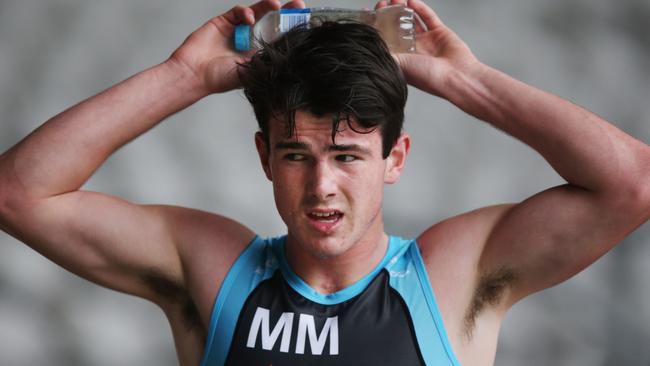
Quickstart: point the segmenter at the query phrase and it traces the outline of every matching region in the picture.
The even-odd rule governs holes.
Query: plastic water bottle
[[[268,13],[252,26],[248,25],[240,25],[235,28],[234,39],[235,49],[239,51],[246,51],[259,48],[259,39],[263,40],[268,43],[276,39],[282,34],[298,24],[307,23],[308,28],[315,27],[325,21],[354,21],[370,25],[377,29],[388,46],[390,51],[396,53],[415,52],[415,22],[417,15],[413,10],[402,5],[394,5],[375,10],[357,10],[327,7],[296,9],[282,9]]]

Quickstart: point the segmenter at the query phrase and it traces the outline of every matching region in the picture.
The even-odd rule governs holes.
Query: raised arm
[[[409,83],[425,91],[448,100],[467,113],[485,121],[520,140],[540,153],[568,183],[542,192],[518,204],[484,208],[452,222],[474,225],[478,230],[466,227],[466,233],[477,233],[472,238],[474,248],[468,252],[474,278],[469,279],[479,287],[483,279],[499,275],[508,280],[506,296],[494,303],[506,308],[522,297],[560,282],[572,276],[599,258],[650,217],[650,148],[594,114],[565,100],[527,85],[479,62],[460,38],[444,25],[432,9],[419,0],[407,1],[423,19],[428,30],[420,29],[417,39],[418,54],[398,54],[397,59]],[[432,241],[440,232],[435,227],[421,237],[423,242]]]
[[[176,207],[138,205],[104,194],[79,190],[96,169],[114,152],[128,142],[157,125],[162,120],[212,93],[224,92],[239,86],[235,63],[247,56],[235,53],[230,45],[234,25],[241,23],[251,24],[265,13],[280,6],[279,1],[266,0],[249,7],[238,6],[220,16],[211,19],[189,36],[183,44],[164,62],[140,73],[72,107],[49,120],[22,141],[0,156],[0,228],[72,272],[102,285],[160,302],[160,283],[171,284],[171,288],[184,288],[188,281],[187,263],[202,253],[200,245],[221,245],[224,251],[223,260],[228,260],[232,248],[251,239],[252,233],[237,223],[219,216]]]

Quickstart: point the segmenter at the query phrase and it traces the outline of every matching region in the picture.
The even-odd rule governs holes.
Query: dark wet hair
[[[353,22],[323,22],[320,26],[312,28],[300,26],[294,28],[272,43],[262,43],[262,47],[247,62],[240,64],[238,71],[245,95],[252,105],[262,134],[268,143],[269,139],[269,122],[273,117],[287,122],[287,135],[292,136],[295,131],[295,112],[300,109],[318,116],[333,114],[332,135],[333,144],[342,121],[346,122],[348,127],[359,133],[367,133],[379,128],[382,134],[383,159],[387,157],[401,133],[404,117],[404,109],[407,97],[407,85],[400,69],[378,32],[371,26]],[[352,119],[357,121],[356,128],[351,124]]]

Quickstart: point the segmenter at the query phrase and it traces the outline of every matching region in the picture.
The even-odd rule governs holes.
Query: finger
[[[418,12],[414,12],[414,21],[416,34],[419,34],[424,33],[428,31],[428,28],[421,18],[417,13]]]
[[[215,20],[222,18],[234,26],[243,23],[248,24],[253,24],[255,20],[253,11],[249,8],[239,5],[237,5],[219,17],[212,19]]]
[[[383,0],[382,1],[378,1],[375,6],[375,10],[383,8],[387,6],[387,1]]]
[[[421,19],[426,27],[426,28],[431,29],[444,26],[441,20],[435,12],[426,4],[420,0],[408,0],[407,6],[415,11],[415,12]]]
[[[254,14],[254,21],[261,19],[265,14],[271,11],[280,9],[280,0],[262,0],[250,6],[250,8]]]
[[[301,8],[299,9],[305,8],[305,4],[303,0],[294,0],[286,3],[282,6],[283,9],[296,8]]]
[[[391,0],[390,4],[393,5],[405,5],[407,4],[407,0]]]

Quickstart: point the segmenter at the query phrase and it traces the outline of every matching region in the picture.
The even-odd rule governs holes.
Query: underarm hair
[[[170,304],[181,307],[185,326],[188,331],[196,327],[202,325],[197,307],[187,290],[180,284],[167,279],[159,272],[153,270],[141,275],[142,281],[160,297]]]
[[[483,274],[481,277],[473,295],[472,301],[465,316],[465,334],[468,342],[472,337],[476,319],[480,313],[487,305],[494,306],[498,305],[503,299],[505,294],[517,279],[515,271],[510,268],[504,267],[492,272]]]

